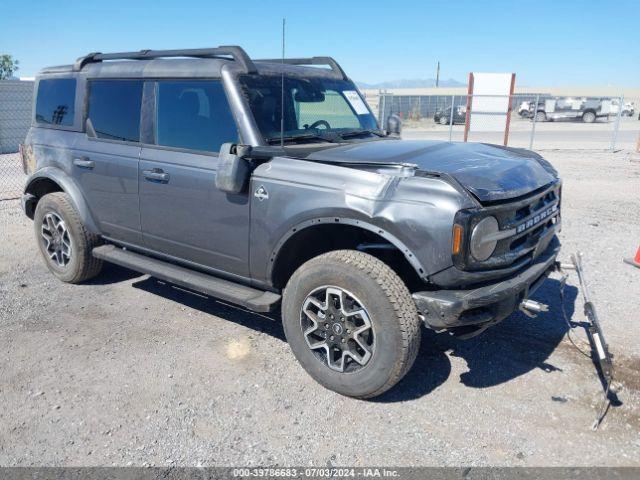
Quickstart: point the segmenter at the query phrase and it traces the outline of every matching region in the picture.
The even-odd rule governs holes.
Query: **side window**
[[[138,80],[94,80],[89,82],[89,98],[87,115],[98,138],[138,142],[140,135],[140,122],[143,82]]]
[[[157,85],[157,92],[156,133],[155,138],[158,145],[211,152],[219,152],[221,144],[227,142],[234,142],[238,140],[237,129],[221,83],[217,81],[159,81]]]
[[[72,78],[67,78],[63,79],[44,79],[39,81],[38,85],[35,117],[37,123],[54,125],[69,126],[73,126],[75,110],[74,108],[76,88],[76,80]]]

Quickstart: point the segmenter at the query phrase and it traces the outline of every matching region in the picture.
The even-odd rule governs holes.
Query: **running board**
[[[223,300],[240,305],[250,310],[258,312],[270,312],[280,303],[281,296],[275,293],[260,290],[196,271],[111,245],[103,245],[93,249],[92,253],[94,257],[140,272],[182,287],[189,289]]]

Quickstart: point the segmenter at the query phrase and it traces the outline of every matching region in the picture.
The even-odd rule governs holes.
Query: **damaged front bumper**
[[[469,337],[479,333],[488,327],[504,319],[517,309],[520,303],[533,293],[556,267],[556,258],[560,249],[559,243],[555,237],[545,250],[524,270],[504,280],[464,290],[442,290],[417,292],[412,295],[419,312],[423,317],[427,327],[437,330],[449,329],[461,336]]]

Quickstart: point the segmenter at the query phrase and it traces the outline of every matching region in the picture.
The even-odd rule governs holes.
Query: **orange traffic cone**
[[[624,259],[624,262],[634,266],[640,268],[640,247],[639,247],[634,258],[628,258]]]

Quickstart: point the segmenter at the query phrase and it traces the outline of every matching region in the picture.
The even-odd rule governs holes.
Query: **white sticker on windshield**
[[[351,105],[357,115],[369,114],[369,111],[367,107],[360,96],[356,91],[343,91],[344,95]]]

